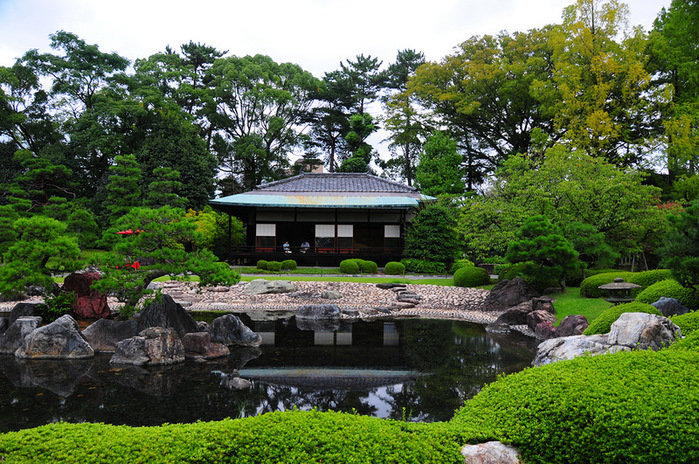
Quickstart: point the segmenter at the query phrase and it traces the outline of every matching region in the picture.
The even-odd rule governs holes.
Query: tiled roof
[[[344,192],[361,193],[407,193],[418,194],[417,188],[412,187],[364,173],[303,173],[297,176],[269,183],[258,185],[252,192],[305,192],[316,193],[331,192],[340,193]]]

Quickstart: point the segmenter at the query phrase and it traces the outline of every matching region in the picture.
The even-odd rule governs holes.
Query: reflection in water
[[[108,354],[80,361],[18,360],[11,356],[0,356],[0,433],[59,421],[143,425],[154,425],[250,416],[291,408],[348,411],[380,417],[424,421],[449,420],[456,409],[499,374],[520,371],[533,359],[532,348],[524,338],[512,337],[493,339],[478,325],[449,321],[411,320],[341,323],[328,330],[327,324],[297,326],[290,314],[272,321],[267,313],[240,315],[244,322],[262,335],[263,345],[258,348],[234,348],[229,357],[204,363],[189,362],[161,367],[111,366]],[[251,387],[242,391],[239,376],[251,381]]]

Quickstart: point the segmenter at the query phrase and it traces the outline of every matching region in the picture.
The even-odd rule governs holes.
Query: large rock
[[[521,278],[516,278],[511,280],[503,280],[494,287],[484,301],[482,308],[485,311],[501,311],[512,307],[524,302],[540,296],[538,292],[531,287]]]
[[[206,331],[211,334],[211,341],[215,343],[220,343],[229,346],[259,346],[262,341],[261,336],[250,329],[236,316],[231,314],[228,314],[214,319]]]
[[[81,332],[77,323],[70,315],[64,315],[47,325],[36,329],[25,337],[22,344],[15,353],[16,358],[49,359],[82,359],[94,357],[94,351]]]
[[[211,334],[207,332],[200,332],[196,333],[188,333],[181,339],[185,350],[185,358],[196,358],[212,359],[227,356],[231,353],[227,346],[219,343],[213,343],[211,340]]]
[[[170,295],[163,294],[159,301],[155,301],[150,304],[140,313],[138,325],[138,330],[142,331],[150,327],[161,327],[174,329],[181,339],[187,333],[198,332],[198,327],[197,323],[193,318],[182,306],[174,301]]]
[[[552,325],[557,322],[556,316],[547,311],[543,310],[538,310],[532,311],[527,315],[527,325],[530,329],[535,330],[537,325],[542,322],[548,322]]]
[[[556,313],[552,299],[546,296],[541,297],[532,299],[532,311],[538,311],[540,310],[549,312],[551,314],[555,315]]]
[[[154,327],[150,327],[140,332],[139,335],[119,342],[116,345],[114,354],[110,360],[111,364],[158,365],[166,365],[185,361],[185,352],[184,347],[176,331],[172,328]]]
[[[675,315],[680,315],[688,313],[689,309],[682,305],[678,299],[673,298],[661,297],[659,300],[651,304],[653,306],[659,310],[664,317],[669,317]]]
[[[546,340],[557,337],[557,333],[556,329],[551,322],[547,321],[541,321],[534,329],[535,337],[539,340]]]
[[[9,326],[9,318],[7,317],[0,317],[0,334],[4,333],[7,329]]]
[[[495,323],[512,325],[527,325],[527,316],[532,310],[532,306],[531,301],[526,301],[508,309],[501,314],[496,320]]]
[[[589,324],[585,316],[579,315],[569,315],[564,318],[559,325],[556,330],[556,336],[560,337],[564,337],[576,335],[582,335],[584,331],[589,325]]]
[[[107,298],[106,294],[90,288],[93,283],[102,277],[101,273],[97,271],[80,271],[69,275],[65,279],[62,289],[65,292],[74,292],[76,296],[76,302],[71,308],[77,317],[93,319],[97,318],[107,318],[110,314],[110,310],[107,303]]]
[[[563,360],[567,360],[584,355],[596,355],[606,353],[612,348],[608,341],[608,333],[588,336],[582,335],[576,336],[555,338],[543,341],[538,347],[536,355],[531,365],[538,366],[543,365]],[[626,350],[631,350],[625,347],[615,351]]]
[[[8,329],[4,333],[0,334],[0,354],[14,354],[16,351],[22,344],[26,336],[39,327],[42,318],[38,316],[24,316],[17,319],[9,325]]]
[[[104,319],[99,319],[82,331],[83,335],[96,352],[114,352],[117,343],[121,341],[138,335],[138,323],[134,320],[120,321],[116,321]]]
[[[646,313],[623,313],[612,325],[609,334],[609,343],[613,345],[619,345],[642,350],[650,348],[655,352],[675,342],[677,338],[681,337],[681,333],[680,328],[669,320],[668,318]]]
[[[464,457],[464,464],[518,464],[520,463],[518,450],[510,445],[506,445],[497,441],[486,442],[486,443],[471,445],[466,445],[462,448],[461,453]]]
[[[329,320],[327,319],[335,320],[340,318],[341,312],[337,305],[325,304],[319,305],[303,305],[298,307],[295,315],[297,319]]]
[[[29,303],[21,302],[16,304],[13,308],[10,313],[9,320],[9,326],[19,318],[27,316],[30,317],[40,316],[39,308],[45,306],[43,303]]]
[[[267,294],[291,293],[299,290],[289,281],[284,281],[280,280],[270,281],[263,279],[255,279],[248,283],[242,293],[250,295]]]

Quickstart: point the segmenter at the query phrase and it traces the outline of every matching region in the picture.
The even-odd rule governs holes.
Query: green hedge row
[[[673,316],[670,318],[672,322],[679,326],[681,330],[683,336],[689,336],[695,332],[699,332],[699,311],[692,311],[692,312],[682,315]]]
[[[273,272],[278,272],[281,270],[293,270],[297,269],[297,264],[295,260],[291,259],[287,259],[280,262],[276,261],[259,260],[256,264],[256,268],[261,270],[265,270]]]
[[[463,431],[480,431],[480,441],[499,440],[517,445],[526,463],[634,463],[699,462],[699,351],[672,350],[625,352],[600,356],[584,357],[525,370],[519,373],[503,377],[486,387],[457,412],[451,424]]]
[[[454,274],[453,280],[455,286],[464,287],[476,287],[486,285],[490,283],[490,276],[485,268],[477,267],[472,265],[459,268]]]
[[[686,307],[693,310],[699,309],[699,300],[692,290],[683,287],[676,280],[668,279],[657,282],[645,289],[636,296],[636,301],[651,304],[659,300],[661,297],[674,298],[678,300]]]
[[[634,291],[636,295],[645,289],[658,282],[672,278],[671,270],[661,269],[641,272],[615,271],[595,274],[582,281],[580,285],[580,295],[589,298],[597,298],[606,296],[606,292],[597,288],[601,285],[612,283],[616,277],[622,278],[627,282],[633,283],[644,288]]]
[[[341,261],[340,265],[340,269],[342,273],[349,274],[375,274],[378,272],[378,268],[377,264],[373,261],[354,258],[355,259],[348,259]]]
[[[400,261],[405,267],[407,272],[421,274],[444,275],[447,273],[444,263],[408,258],[404,258]]]
[[[193,462],[251,464],[280,463],[434,463],[463,463],[459,448],[444,425],[420,424],[377,419],[364,416],[327,412],[292,412],[270,413],[251,418],[187,424],[169,424],[158,427],[133,427],[98,424],[70,424],[62,423],[0,435],[0,461],[12,462],[159,463],[188,463]]]
[[[392,261],[385,264],[384,270],[385,274],[390,275],[404,275],[406,270],[405,265],[399,262]]]

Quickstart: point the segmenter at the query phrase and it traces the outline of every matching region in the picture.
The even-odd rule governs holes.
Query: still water
[[[267,412],[297,408],[354,412],[378,417],[422,421],[449,420],[457,408],[500,374],[519,371],[530,364],[534,353],[526,338],[513,336],[495,338],[485,332],[481,326],[462,322],[412,319],[349,323],[334,327],[297,327],[292,314],[274,316],[252,312],[238,316],[263,337],[263,345],[255,349],[233,348],[230,357],[203,363],[187,362],[172,366],[147,368],[109,365],[110,355],[99,355],[91,360],[63,361],[16,360],[12,355],[0,355],[0,432],[22,429],[59,421],[76,422],[99,422],[140,426],[215,420],[252,416]],[[251,389],[236,390],[230,381],[238,375],[252,381]]]

